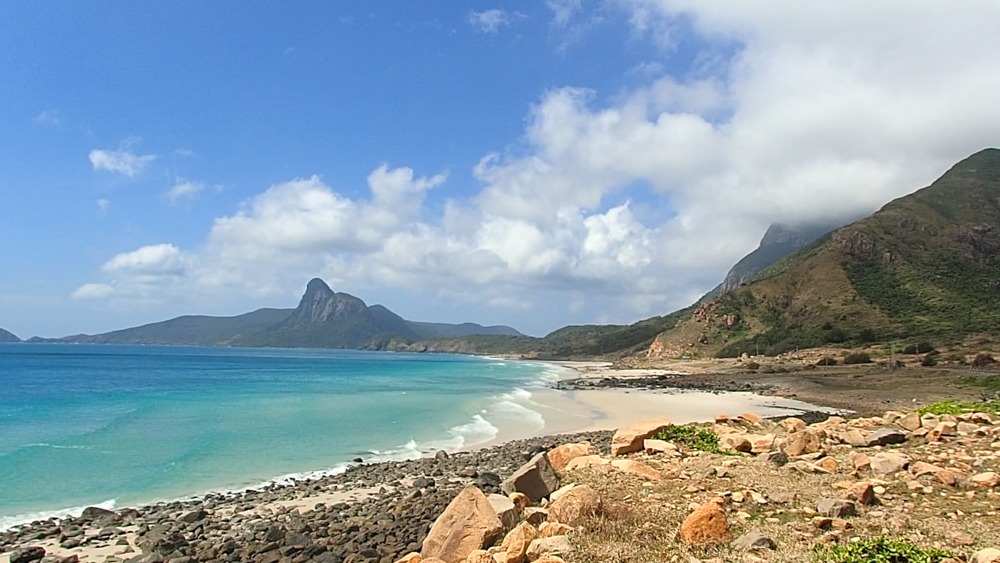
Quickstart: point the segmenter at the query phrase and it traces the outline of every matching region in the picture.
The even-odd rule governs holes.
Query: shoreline
[[[460,446],[449,453],[472,453],[518,441],[541,439],[561,435],[611,431],[640,419],[667,417],[679,424],[709,421],[720,412],[732,414],[751,411],[766,417],[798,414],[809,411],[826,410],[832,413],[837,411],[819,406],[732,389],[707,391],[684,389],[682,385],[667,390],[635,389],[621,384],[666,376],[680,385],[675,378],[689,375],[679,371],[649,368],[637,369],[615,369],[609,361],[542,361],[505,358],[502,361],[520,361],[551,367],[543,371],[537,386],[526,386],[528,408],[543,416],[544,426],[534,430],[523,428],[498,428],[497,435],[487,440]],[[358,467],[429,459],[437,450],[419,450],[419,456],[403,455],[399,458],[382,459],[374,452],[368,457],[336,461],[329,467],[288,473],[245,483],[219,486],[169,498],[117,505],[114,498],[90,505],[123,510],[200,501],[210,497],[252,494],[267,490],[338,477]],[[40,519],[73,518],[83,510],[83,505],[36,511],[3,517],[9,521],[21,516],[19,522],[0,527],[0,533],[20,528]],[[564,389],[566,383],[581,382],[602,382],[613,381],[612,385]]]

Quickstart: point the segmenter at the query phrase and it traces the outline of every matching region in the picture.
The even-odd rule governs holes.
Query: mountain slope
[[[850,341],[857,343],[894,338],[922,336],[951,341],[971,333],[995,330],[1000,320],[1000,149],[986,149],[958,163],[930,186],[889,203],[872,216],[835,231],[764,270],[752,283],[704,304],[674,328],[658,336],[648,354],[652,357],[704,354],[734,355],[758,350],[773,354],[793,349]]]
[[[195,345],[210,346],[228,343],[244,334],[255,333],[288,317],[291,309],[261,309],[248,313],[231,317],[224,317],[193,315],[179,317],[165,321],[94,335],[77,335],[43,341],[55,341],[81,343],[152,344],[175,345]],[[44,339],[33,339],[39,341]]]
[[[0,328],[0,343],[10,343],[21,342],[20,338],[10,332]]]

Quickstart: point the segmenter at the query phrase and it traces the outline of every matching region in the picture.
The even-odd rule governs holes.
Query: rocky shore
[[[193,500],[109,511],[91,507],[79,518],[36,522],[0,534],[0,561],[14,563],[71,563],[78,560],[93,563],[131,562],[136,563],[175,563],[252,561],[262,563],[317,561],[323,563],[390,563],[406,552],[418,551],[432,523],[462,488],[472,483],[484,492],[499,492],[499,484],[529,458],[562,443],[587,440],[606,451],[613,432],[607,431],[530,438],[471,452],[445,453],[410,461],[358,464],[343,474],[227,495],[211,495]]]

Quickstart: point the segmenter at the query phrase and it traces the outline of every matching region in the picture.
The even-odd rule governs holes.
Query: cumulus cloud
[[[109,297],[114,294],[114,289],[111,285],[103,283],[87,283],[76,289],[71,295],[75,299],[100,299]]]
[[[582,0],[546,0],[546,5],[553,13],[553,22],[556,26],[563,27],[567,25],[572,18],[582,7]]]
[[[142,173],[151,163],[157,159],[157,155],[136,155],[131,150],[130,143],[124,143],[118,150],[111,150],[93,149],[88,155],[94,171],[103,170],[124,175],[132,178]]]
[[[498,9],[491,9],[480,12],[472,12],[469,17],[469,23],[477,32],[481,33],[496,34],[503,27],[511,25],[511,17],[506,11]]]
[[[445,173],[422,178],[406,167],[379,166],[368,175],[368,195],[348,198],[314,176],[275,184],[213,223],[203,245],[183,251],[171,245],[157,245],[114,257],[103,267],[104,283],[118,294],[130,283],[206,289],[240,287],[246,294],[294,295],[313,274],[365,296],[381,287],[426,295],[429,308],[471,304],[513,311],[525,310],[546,330],[571,321],[628,322],[688,305],[722,278],[727,268],[756,245],[768,224],[858,216],[930,182],[956,160],[995,142],[1000,126],[1000,60],[994,56],[1000,7],[971,3],[969,11],[931,2],[900,9],[892,4],[859,3],[757,5],[651,0],[618,0],[636,35],[649,37],[663,51],[627,75],[641,84],[610,98],[583,85],[567,85],[544,92],[529,112],[523,137],[481,159],[472,171],[481,188],[477,196],[428,207],[426,194],[447,181]],[[678,25],[698,39],[708,64],[681,75],[664,75]],[[511,20],[500,10],[473,14],[483,31],[497,30]],[[558,24],[562,8],[572,17],[576,2],[549,2]],[[77,290],[101,295],[100,283]]]

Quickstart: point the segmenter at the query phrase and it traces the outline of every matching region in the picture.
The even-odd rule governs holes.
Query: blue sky
[[[264,306],[293,307],[311,276],[415,320],[509,324],[537,336],[567,324],[629,322],[685,306],[718,282],[732,263],[753,248],[771,221],[803,221],[868,212],[931,181],[956,160],[999,142],[1000,68],[997,9],[984,3],[921,8],[903,3],[846,3],[806,9],[796,5],[658,0],[551,0],[547,2],[245,3],[151,2],[121,3],[44,2],[0,4],[0,210],[0,325],[22,337],[93,333],[189,314],[236,314]]]

